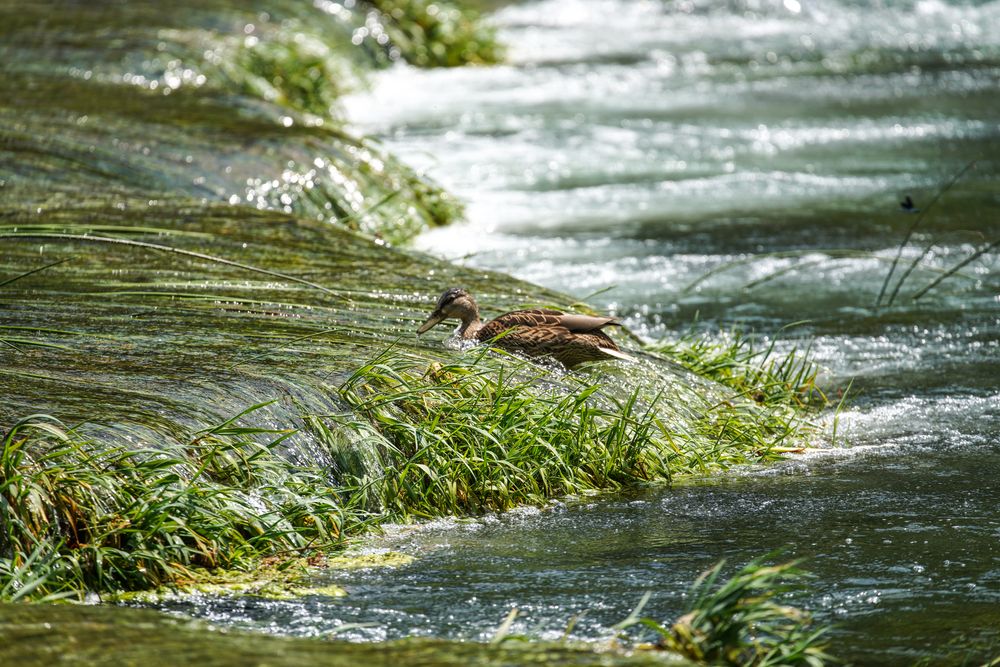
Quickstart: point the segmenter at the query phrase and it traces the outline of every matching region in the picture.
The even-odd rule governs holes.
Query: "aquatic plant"
[[[342,386],[339,392],[358,416],[345,420],[344,426],[358,428],[357,417],[365,418],[384,439],[380,444],[385,474],[378,484],[382,504],[398,515],[430,516],[499,510],[593,489],[610,489],[644,480],[669,478],[669,450],[657,424],[655,403],[643,407],[635,393],[611,406],[600,406],[590,399],[600,388],[598,383],[584,383],[568,376],[561,387],[543,382],[545,372],[515,361],[512,370],[479,357],[428,366],[417,358],[388,353],[359,368]]]
[[[235,418],[196,433],[173,451],[105,445],[44,415],[32,415],[17,422],[3,435],[0,470],[0,590],[6,599],[82,596],[85,591],[141,590],[192,576],[191,568],[246,569],[258,565],[263,557],[279,554],[298,555],[315,548],[333,548],[355,521],[340,510],[341,496],[319,470],[297,467],[274,450],[289,432],[237,426],[235,420],[262,406],[254,406]]]
[[[438,362],[390,347],[343,380],[335,392],[348,410],[339,415],[303,414],[306,429],[327,452],[325,465],[297,465],[282,444],[297,431],[241,424],[269,404],[260,404],[171,444],[110,444],[42,414],[18,420],[3,436],[0,463],[0,586],[7,599],[79,595],[86,591],[139,590],[194,578],[193,568],[251,570],[274,555],[296,556],[336,548],[344,537],[380,520],[501,510],[572,494],[624,488],[771,458],[800,445],[813,426],[786,406],[774,407],[735,397],[718,401],[711,384],[692,389],[679,385],[680,396],[654,384],[621,385],[601,376],[562,372],[482,348]]]
[[[430,516],[504,509],[569,494],[626,487],[671,479],[674,475],[706,472],[732,465],[775,458],[783,445],[801,446],[802,438],[814,428],[802,415],[738,399],[714,401],[710,390],[703,396],[668,394],[654,384],[610,385],[605,377],[561,373],[505,355],[496,358],[481,349],[445,363],[431,363],[390,349],[354,372],[340,387],[339,394],[352,409],[351,416],[338,418],[341,425],[368,439],[380,454],[382,474],[378,479],[358,480],[387,508],[400,515]]]
[[[762,350],[754,337],[735,330],[722,337],[691,331],[677,339],[663,339],[648,346],[649,350],[666,355],[676,360],[698,375],[709,378],[737,391],[739,395],[767,405],[790,405],[800,408],[821,408],[829,404],[826,396],[816,382],[821,368],[810,359],[808,346],[803,350],[795,348],[780,354],[776,348],[777,339],[771,339]]]
[[[367,31],[377,40],[377,29],[381,28],[386,36],[390,55],[395,48],[399,56],[414,65],[422,67],[451,67],[469,64],[486,64],[500,62],[504,51],[496,39],[495,30],[483,21],[476,10],[462,4],[432,0],[365,0],[364,4],[372,6],[377,12],[376,30]],[[376,17],[369,17],[369,26]]]
[[[618,626],[620,630],[639,623],[658,634],[660,647],[680,654],[700,664],[721,664],[748,667],[808,666],[817,667],[835,661],[825,651],[828,626],[812,627],[812,615],[796,607],[778,603],[775,598],[790,590],[807,574],[793,562],[776,565],[765,565],[766,556],[751,561],[726,581],[720,579],[726,561],[721,561],[701,575],[693,584],[686,613],[667,627],[650,618],[641,618],[636,611]]]
[[[277,0],[242,3],[220,0],[207,10],[199,5],[152,13],[141,3],[125,3],[111,10],[62,6],[59,22],[53,23],[47,8],[0,6],[0,42],[4,43],[5,77],[0,83],[0,124],[10,159],[0,169],[7,195],[3,209],[50,210],[85,203],[92,210],[98,202],[112,216],[126,197],[134,203],[168,201],[198,209],[217,201],[266,208],[333,223],[399,244],[431,225],[448,223],[461,216],[462,206],[430,180],[385,153],[375,142],[346,133],[338,108],[340,95],[361,85],[367,73],[386,62],[351,41],[364,30],[373,6],[329,12],[317,3]],[[410,19],[406,2],[385,21],[403,26]],[[450,4],[435,3],[441,25],[450,25]],[[90,42],[97,33],[119,45],[112,50]],[[47,49],[56,40],[65,45],[56,54]],[[443,38],[459,29],[441,29]],[[417,49],[437,49],[429,42]],[[419,16],[431,9],[413,9]]]
[[[911,198],[908,194],[901,204],[903,210],[910,213],[916,213],[916,216],[908,228],[903,239],[900,243],[873,306],[877,309],[882,305],[882,300],[902,256],[903,251],[924,218],[944,194],[949,190],[970,170],[974,168],[977,161],[973,159],[961,169],[943,186],[937,192],[922,209],[915,209]],[[910,274],[929,252],[932,246],[928,246],[918,257],[914,259],[900,277],[892,291],[885,305],[890,307]]]

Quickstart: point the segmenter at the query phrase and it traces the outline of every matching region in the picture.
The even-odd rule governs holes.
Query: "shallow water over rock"
[[[914,302],[913,293],[996,237],[1000,103],[997,3],[691,2],[548,0],[505,8],[496,15],[512,57],[506,66],[426,72],[398,66],[348,106],[362,130],[382,132],[388,148],[468,199],[469,224],[424,235],[418,246],[470,266],[456,269],[329,226],[324,220],[369,210],[332,161],[360,150],[376,175],[382,154],[226,80],[199,83],[200,70],[167,67],[179,54],[158,57],[160,41],[188,58],[202,28],[229,30],[244,47],[249,10],[220,1],[225,26],[191,12],[146,17],[138,34],[119,26],[114,46],[141,54],[122,71],[79,68],[80,49],[61,49],[65,67],[39,71],[27,32],[4,44],[7,68],[0,105],[5,229],[11,233],[110,235],[232,258],[332,288],[334,292],[204,258],[76,238],[19,240],[3,247],[3,277],[68,260],[7,287],[2,321],[5,359],[0,375],[5,420],[43,409],[125,439],[170,438],[279,395],[265,426],[282,426],[301,410],[336,411],[327,391],[335,373],[410,333],[437,290],[463,282],[495,310],[558,298],[553,293],[479,270],[502,270],[615,311],[645,337],[673,336],[690,328],[734,327],[811,343],[833,391],[854,380],[855,397],[837,421],[838,450],[626,498],[572,499],[545,509],[391,530],[368,548],[401,550],[419,559],[401,569],[322,575],[352,595],[285,602],[205,597],[162,606],[226,625],[297,637],[337,635],[357,642],[408,637],[488,640],[513,606],[522,611],[515,632],[558,640],[577,615],[570,637],[591,642],[605,640],[646,591],[654,592],[646,613],[668,620],[684,607],[683,593],[696,575],[724,556],[734,565],[781,547],[818,575],[794,600],[837,624],[834,652],[862,663],[907,664],[924,657],[945,665],[997,654],[999,556],[1000,310],[996,253],[985,254]],[[242,637],[222,647],[130,610],[44,610],[36,617],[0,608],[0,630],[23,641],[4,645],[14,662],[49,661],[51,628],[61,628],[55,650],[72,651],[81,627],[126,654],[128,638],[154,637],[186,655],[223,662],[239,647],[256,657],[271,652]],[[891,307],[873,307],[898,245],[918,216],[898,207],[907,194],[926,212],[895,276],[929,248]],[[407,212],[407,195],[374,212],[425,224],[435,211]],[[477,660],[479,647],[431,646],[431,659]],[[327,649],[292,643],[277,649],[292,665]],[[436,342],[405,340],[425,357],[446,353]],[[67,27],[55,21],[43,43],[59,43]],[[566,663],[599,659],[569,652]],[[358,648],[366,661],[383,650]]]

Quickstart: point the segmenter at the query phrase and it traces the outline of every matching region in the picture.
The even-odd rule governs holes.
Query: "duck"
[[[633,357],[621,351],[616,342],[601,329],[607,326],[620,326],[619,322],[611,317],[569,314],[549,309],[528,309],[509,312],[485,323],[480,318],[479,308],[473,296],[464,289],[454,287],[446,290],[439,298],[433,312],[417,330],[418,335],[425,333],[436,325],[448,319],[458,319],[461,323],[456,333],[462,340],[482,343],[530,358],[551,357],[569,370],[585,363],[610,360],[636,361]]]

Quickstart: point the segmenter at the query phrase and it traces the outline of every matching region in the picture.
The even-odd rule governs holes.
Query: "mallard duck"
[[[441,295],[432,314],[417,330],[418,336],[449,317],[462,321],[457,333],[464,340],[487,342],[492,346],[531,357],[551,357],[569,369],[586,362],[614,359],[635,360],[620,350],[616,343],[600,329],[606,326],[619,324],[614,318],[564,313],[555,310],[543,309],[520,310],[504,314],[486,323],[481,322],[478,305],[470,293],[460,288],[450,288]]]

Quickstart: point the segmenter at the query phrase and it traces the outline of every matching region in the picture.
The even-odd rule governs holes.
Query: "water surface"
[[[400,575],[373,574],[344,605],[343,618],[378,618],[387,635],[429,625],[447,636],[480,637],[514,605],[544,634],[559,633],[571,615],[588,610],[575,632],[596,637],[625,615],[644,590],[655,591],[651,608],[667,618],[682,608],[681,592],[694,575],[723,556],[737,563],[780,546],[808,559],[817,576],[801,601],[838,626],[836,649],[861,663],[909,664],[921,658],[955,664],[999,653],[1000,541],[1000,257],[988,252],[915,300],[918,291],[1000,235],[1000,2],[629,2],[610,0],[547,0],[515,5],[496,14],[513,61],[506,67],[418,73],[401,67],[387,73],[370,95],[352,100],[353,119],[413,165],[428,171],[470,202],[468,224],[421,236],[419,247],[471,266],[499,269],[597,303],[649,338],[734,328],[811,345],[832,391],[853,381],[854,399],[837,424],[841,449],[736,477],[619,500],[569,504],[544,513],[416,534],[402,542],[427,560]],[[893,279],[876,308],[889,267],[914,223]],[[408,90],[404,103],[378,106],[388,91]],[[914,259],[921,259],[888,307],[897,280]],[[910,195],[918,213],[899,206]]]

